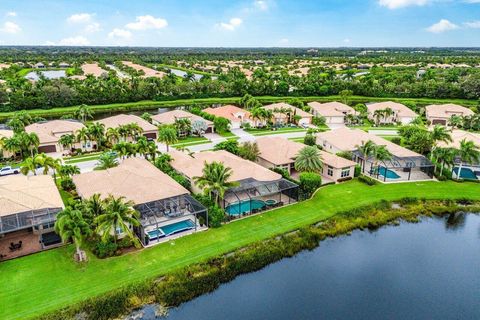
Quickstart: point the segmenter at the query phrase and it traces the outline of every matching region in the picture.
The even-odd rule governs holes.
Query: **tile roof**
[[[213,122],[205,119],[197,115],[195,115],[186,111],[182,110],[171,110],[173,111],[169,111],[158,114],[152,116],[152,119],[162,124],[174,124],[177,119],[187,118],[188,119],[192,122],[197,121],[204,121],[207,125],[211,125],[214,123]]]
[[[109,117],[96,121],[105,125],[105,129],[111,128],[118,128],[119,126],[134,123],[138,124],[143,130],[145,132],[153,131],[157,131],[158,129],[156,126],[137,116],[128,114],[120,114],[113,116]]]
[[[475,114],[471,109],[455,104],[444,104],[442,105],[429,105],[425,107],[426,114],[427,118],[431,117],[438,118],[449,118],[453,115],[469,116]]]
[[[402,104],[390,101],[373,103],[366,104],[366,105],[368,112],[373,114],[376,110],[383,110],[387,108],[389,108],[393,110],[398,116],[403,117],[415,117],[419,116],[416,113],[406,106]]]

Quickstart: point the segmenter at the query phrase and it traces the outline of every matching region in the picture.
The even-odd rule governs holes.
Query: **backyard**
[[[414,197],[432,199],[453,199],[466,198],[480,200],[479,185],[472,183],[436,182],[407,183],[367,186],[357,181],[353,181],[344,184],[322,187],[311,200],[284,207],[225,225],[220,228],[201,232],[119,257],[100,260],[90,254],[88,264],[75,264],[71,258],[74,248],[70,246],[0,263],[0,288],[0,319],[27,319],[103,293],[140,280],[158,276],[174,270],[233,250],[251,243],[329,218],[339,212],[376,202],[380,200],[394,200],[406,197]]]

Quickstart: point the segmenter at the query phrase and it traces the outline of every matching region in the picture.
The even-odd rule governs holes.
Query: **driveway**
[[[382,129],[378,130],[369,130],[368,133],[371,134],[381,136],[398,136],[398,130],[396,129]]]
[[[231,132],[237,136],[239,137],[239,141],[241,142],[246,141],[251,141],[255,140],[255,136],[254,136],[251,134],[240,128],[236,129],[232,129]]]
[[[338,123],[328,123],[330,124],[326,124],[329,128],[333,130],[334,129],[343,128],[347,126],[343,123],[339,124],[341,123],[336,124]]]

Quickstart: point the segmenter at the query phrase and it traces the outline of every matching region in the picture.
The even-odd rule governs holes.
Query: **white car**
[[[10,175],[11,174],[18,174],[20,172],[19,168],[12,168],[11,166],[7,166],[0,169],[0,176]]]

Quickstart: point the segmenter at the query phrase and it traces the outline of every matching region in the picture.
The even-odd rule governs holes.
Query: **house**
[[[195,115],[183,110],[173,110],[157,114],[152,116],[152,120],[153,124],[158,125],[170,125],[174,124],[177,120],[182,119],[188,119],[192,125],[194,122],[201,122],[205,124],[206,128],[205,133],[212,133],[214,130],[214,126],[213,122],[205,119],[197,115]]]
[[[64,207],[61,197],[52,177],[48,175],[31,176],[17,175],[4,176],[0,178],[0,256],[4,259],[9,259],[37,252],[57,246],[62,242],[60,238],[54,231],[54,226],[57,215]]]
[[[52,120],[48,121],[42,121],[31,124],[25,127],[25,131],[28,133],[34,132],[38,136],[40,143],[38,149],[38,153],[52,153],[66,151],[68,150],[59,143],[61,136],[69,134],[74,134],[85,127],[82,123],[76,120]],[[71,148],[82,148],[88,150],[92,150],[95,146],[89,141],[86,142],[76,143]]]
[[[260,153],[256,162],[269,169],[278,168],[284,169],[292,175],[296,174],[294,166],[297,155],[306,145],[286,139],[282,137],[275,137],[261,137],[256,140]],[[321,150],[320,153],[323,163],[322,174],[323,177],[322,182],[337,182],[353,178],[356,163],[352,161]]]
[[[427,180],[433,178],[433,164],[424,156],[382,138],[359,129],[352,129],[345,127],[317,134],[317,144],[322,146],[323,150],[335,154],[341,152],[352,152],[353,155],[352,160],[361,165],[363,173],[371,176],[384,182],[394,182],[410,180]],[[383,145],[391,153],[392,159],[385,161],[378,161],[371,157],[365,157],[359,150],[362,145],[370,140],[377,145]]]
[[[69,68],[70,66],[70,64],[65,62],[61,62],[58,64],[59,68]]]
[[[41,62],[39,62],[35,64],[34,63],[33,68],[39,69],[43,69],[46,68],[45,64]]]
[[[276,103],[264,106],[265,109],[270,110],[274,113],[272,121],[275,126],[285,125],[291,122],[294,122],[293,118],[296,116],[300,117],[298,121],[294,121],[299,125],[306,126],[312,123],[313,115],[289,104],[281,102],[282,103]]]
[[[453,104],[445,104],[441,105],[429,105],[425,107],[425,112],[427,120],[430,124],[435,125],[442,125],[446,126],[453,115],[454,116],[459,116],[461,117],[474,115],[474,112],[470,109],[459,105]]]
[[[461,161],[460,157],[456,157],[454,165],[452,168],[452,174],[454,178],[459,178],[473,180],[480,180],[480,159],[477,159],[477,161],[472,163],[462,162],[462,169],[459,176],[459,169]],[[459,149],[462,141],[464,140],[473,142],[480,149],[480,133],[474,133],[461,130],[453,130],[451,133],[452,142],[441,142],[437,143],[439,147]]]
[[[4,139],[12,138],[14,134],[13,130],[7,129],[0,129],[0,140],[6,138]],[[15,155],[11,152],[6,150],[5,151],[1,145],[0,146],[0,158],[4,158],[5,159],[13,157]]]
[[[208,220],[206,209],[191,196],[188,191],[169,176],[162,172],[147,160],[139,158],[127,158],[119,166],[105,170],[94,171],[73,176],[73,180],[76,186],[79,196],[86,200],[95,194],[100,194],[101,198],[105,198],[111,195],[115,197],[123,197],[134,203],[134,209],[140,213],[140,226],[133,228],[134,232],[139,238],[144,246],[154,244],[181,234],[185,235],[205,228],[200,225],[199,220],[200,215],[207,226]],[[124,234],[122,230],[115,230],[120,235]]]
[[[418,117],[416,113],[406,106],[402,104],[390,101],[385,102],[373,103],[366,104],[368,116],[369,119],[374,122],[380,124],[395,124],[399,123],[403,125],[411,123],[414,119]],[[391,114],[381,113],[386,110],[391,110]]]
[[[109,117],[96,121],[105,125],[105,129],[112,128],[116,128],[130,124],[134,123],[138,125],[143,131],[143,136],[148,137],[146,138],[156,139],[157,137],[158,128],[154,125],[143,119],[137,116],[128,114],[121,114]]]
[[[315,117],[321,117],[325,118],[327,124],[344,124],[346,116],[350,114],[351,115],[356,115],[357,113],[353,108],[345,104],[338,102],[318,103],[320,102],[311,102],[307,104],[311,107],[311,111]]]
[[[256,163],[243,159],[224,150],[216,151],[209,151],[197,153],[191,156],[186,153],[176,150],[171,150],[170,153],[172,157],[171,165],[178,172],[184,176],[191,182],[193,191],[197,193],[202,191],[195,182],[195,178],[203,175],[202,171],[206,163],[219,162],[232,170],[232,174],[228,181],[238,183],[236,187],[229,188],[225,193],[219,204],[230,218],[236,218],[241,216],[258,212],[274,207],[280,206],[298,201],[298,186],[295,184],[283,178],[278,174]]]
[[[241,108],[231,105],[223,105],[225,106],[216,107],[214,108],[210,107],[203,110],[205,112],[209,114],[213,115],[217,117],[222,117],[230,120],[231,124],[231,129],[237,129],[241,127],[247,123],[254,127],[256,124],[251,117],[250,112]]]

